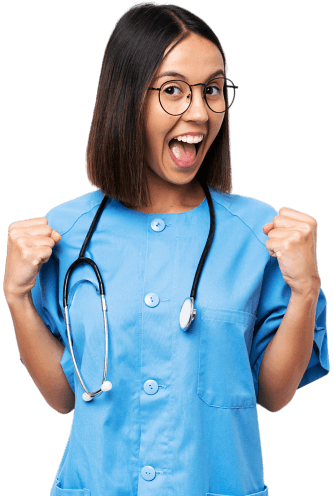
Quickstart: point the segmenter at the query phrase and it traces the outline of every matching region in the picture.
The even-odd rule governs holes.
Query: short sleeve
[[[37,311],[48,328],[61,342],[65,346],[61,361],[61,365],[68,381],[74,392],[74,370],[70,352],[67,345],[66,328],[62,309],[59,304],[59,263],[53,252],[48,261],[42,265],[40,271],[38,272],[35,285],[31,292],[34,305]]]
[[[261,291],[255,320],[253,340],[250,355],[250,362],[253,378],[256,398],[258,401],[258,381],[260,366],[267,346],[275,334],[285,314],[291,295],[291,288],[285,281],[280,270],[277,258],[271,256],[269,261],[264,271]],[[329,361],[327,340],[326,317],[326,299],[322,289],[320,289],[316,310],[314,340],[312,353],[309,363],[297,389],[302,387],[328,374],[329,370]]]

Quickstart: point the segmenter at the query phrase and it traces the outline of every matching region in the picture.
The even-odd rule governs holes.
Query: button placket
[[[156,478],[156,474],[163,474],[162,470],[155,469],[151,466],[144,466],[141,470],[141,475],[143,480],[150,481]],[[160,300],[159,296],[155,293],[151,292],[146,294],[144,298],[145,305],[151,308],[153,308],[159,305],[160,301],[169,301],[167,300]],[[143,388],[147,395],[153,395],[158,392],[160,387],[155,379],[150,379],[145,381]],[[149,225],[154,232],[158,234],[160,232],[164,230],[167,225],[163,219],[157,217],[153,219]],[[161,386],[164,388],[166,386]]]

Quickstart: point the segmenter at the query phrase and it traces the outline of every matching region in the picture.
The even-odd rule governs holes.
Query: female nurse
[[[215,34],[201,19],[179,6],[145,4],[133,7],[119,20],[106,47],[87,150],[87,175],[97,190],[57,206],[45,216],[10,224],[4,288],[14,325],[21,359],[46,401],[61,414],[74,410],[72,429],[51,490],[52,496],[156,495],[229,496],[269,495],[264,479],[256,404],[274,413],[289,403],[297,389],[329,373],[326,322],[326,299],[321,289],[316,259],[317,223],[313,217],[285,207],[277,211],[271,206],[254,198],[232,194],[228,118],[238,88],[226,74],[226,56]],[[77,258],[98,211],[100,216],[85,247],[84,256],[95,261],[103,279],[108,329],[106,365],[105,328],[102,316],[99,281],[90,263],[79,264],[69,277],[65,302],[62,293],[67,271]],[[197,269],[209,237],[211,241],[192,301],[196,312],[189,328],[182,327],[179,317],[183,302],[189,297]],[[99,395],[86,395],[78,371],[88,392],[99,391]],[[101,391],[102,376],[108,387]]]

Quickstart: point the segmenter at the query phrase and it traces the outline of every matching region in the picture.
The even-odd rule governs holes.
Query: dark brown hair
[[[205,22],[184,8],[172,5],[155,5],[151,3],[134,5],[121,17],[109,39],[104,55],[93,116],[86,153],[87,173],[90,182],[106,194],[122,202],[137,206],[148,204],[149,194],[144,164],[144,139],[145,135],[144,112],[145,98],[152,79],[164,59],[164,51],[174,41],[172,48],[192,32],[206,38],[216,45],[223,57],[225,74],[226,61],[223,50],[217,37]],[[229,131],[229,114],[227,108],[221,128],[206,154],[196,176],[198,180],[221,192],[230,193],[232,188],[231,173]],[[227,100],[226,87],[224,84],[224,95]]]

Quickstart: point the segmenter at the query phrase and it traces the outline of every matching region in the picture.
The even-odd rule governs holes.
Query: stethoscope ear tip
[[[101,388],[100,388],[102,392],[108,391],[112,389],[112,383],[109,381],[104,381],[101,386]],[[92,400],[94,396],[91,395],[85,392],[84,392],[82,396],[82,399],[87,402],[91,401]]]
[[[84,392],[82,396],[83,400],[87,402],[91,401],[93,397],[85,392]]]
[[[101,387],[101,390],[104,391],[108,391],[112,389],[112,383],[109,381],[104,381]]]

